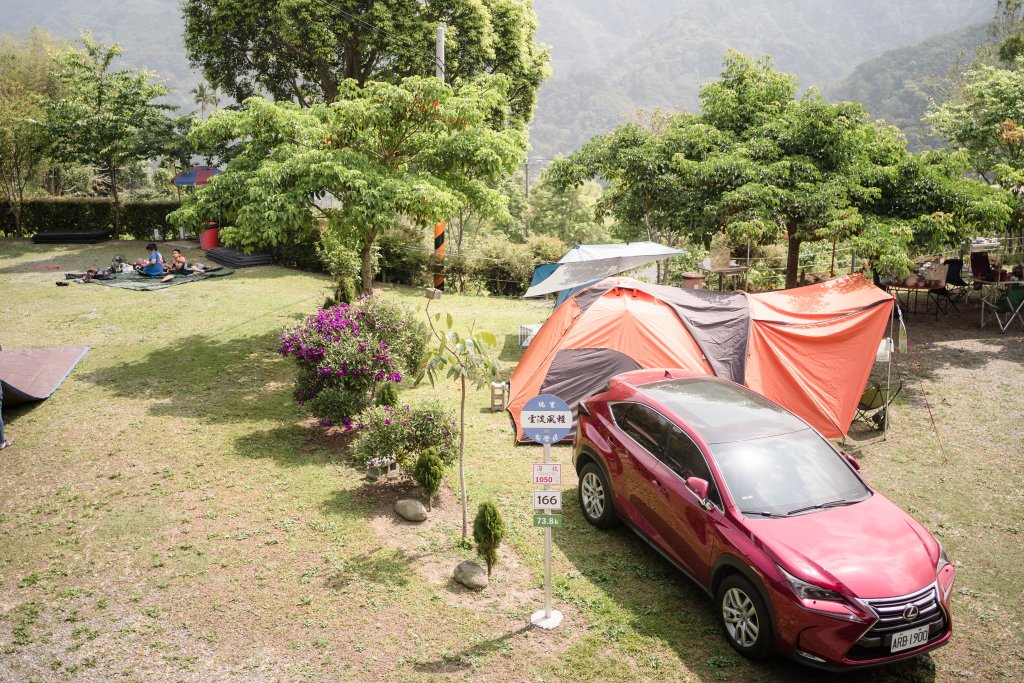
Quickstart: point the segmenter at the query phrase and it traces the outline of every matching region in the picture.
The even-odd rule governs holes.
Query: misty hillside
[[[940,146],[943,141],[932,136],[922,120],[932,99],[941,101],[952,81],[974,58],[978,49],[987,39],[987,24],[977,24],[954,32],[928,39],[912,46],[889,51],[860,65],[847,77],[825,88],[823,93],[832,101],[851,100],[863,103],[873,117],[897,126],[906,134],[910,148],[918,150]]]
[[[695,109],[698,86],[717,77],[724,52],[731,47],[752,54],[773,53],[780,68],[796,74],[803,86],[823,86],[846,77],[861,63],[893,50],[991,19],[995,0],[660,0],[534,0],[540,23],[538,39],[551,46],[553,77],[543,86],[531,137],[533,157],[546,158],[572,151],[592,135],[608,130],[635,108]],[[56,35],[76,40],[81,29],[90,29],[99,40],[121,43],[126,51],[122,63],[156,70],[174,91],[168,99],[188,112],[195,108],[188,92],[201,78],[188,68],[181,40],[182,27],[177,0],[0,0],[0,33],[23,35],[34,25]],[[886,99],[880,88],[850,86],[833,91],[857,93],[876,102]],[[903,78],[913,85],[916,71]],[[896,73],[898,62],[885,71]],[[878,113],[895,122],[897,117]]]
[[[554,73],[543,87],[531,138],[534,156],[544,158],[573,150],[591,136],[613,127],[634,108],[696,109],[699,86],[718,77],[723,54],[730,48],[756,55],[771,53],[780,69],[796,74],[802,86],[824,86],[847,75],[860,63],[893,48],[914,44],[923,39],[991,19],[994,7],[992,0],[794,0],[773,3],[748,0],[685,0],[675,3],[673,15],[657,20],[649,19],[656,10],[664,12],[669,3],[658,0],[633,2],[635,18],[631,23],[609,14],[601,24],[599,45],[609,46],[588,64],[559,68],[559,43],[552,42]],[[555,17],[548,14],[555,5],[562,16],[575,12],[589,17],[586,0],[566,0],[558,3],[536,3],[543,41]],[[608,35],[616,31],[624,39],[617,50]],[[653,27],[638,34],[627,35],[628,30],[643,25]]]

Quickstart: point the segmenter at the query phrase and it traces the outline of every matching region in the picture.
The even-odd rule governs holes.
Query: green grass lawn
[[[553,633],[528,628],[530,614],[542,606],[542,533],[530,525],[530,464],[542,457],[538,448],[514,447],[508,414],[489,412],[487,392],[473,392],[468,408],[467,463],[470,506],[488,498],[499,505],[510,531],[489,589],[474,595],[451,582],[452,568],[472,552],[459,548],[460,514],[454,469],[429,520],[420,526],[397,521],[391,510],[395,500],[414,491],[400,478],[372,484],[346,464],[344,434],[318,426],[291,398],[292,366],[276,354],[278,331],[316,309],[329,286],[324,277],[273,267],[241,270],[228,277],[151,292],[122,291],[90,284],[54,287],[64,272],[105,265],[114,254],[143,255],[143,242],[48,247],[0,240],[0,343],[7,347],[87,345],[92,349],[56,394],[42,404],[5,411],[6,428],[16,447],[0,452],[0,681],[378,681],[485,680],[518,681],[829,681],[835,678],[779,659],[753,665],[736,655],[719,634],[711,601],[630,532],[592,530],[577,511],[573,477],[567,477],[565,527],[555,531],[555,604],[567,617]],[[1024,574],[1020,559],[1024,503],[1024,335],[977,329],[975,309],[959,317],[913,320],[909,335],[922,385],[906,357],[900,359],[908,385],[898,400],[888,441],[856,443],[866,478],[938,534],[958,567],[953,643],[931,655],[884,669],[847,675],[843,681],[1018,680],[1024,664]],[[498,335],[506,374],[519,358],[518,325],[545,319],[544,304],[448,294],[430,307]],[[435,395],[457,407],[456,385],[404,389],[403,402]],[[420,309],[426,301],[418,291],[390,288],[382,292]],[[945,453],[936,445],[922,387],[942,437]],[[570,448],[557,447],[556,460],[569,463]],[[49,264],[61,270],[32,273],[29,268]]]

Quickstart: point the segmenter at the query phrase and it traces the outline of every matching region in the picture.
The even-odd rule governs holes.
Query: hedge
[[[30,236],[37,232],[54,230],[83,232],[112,229],[114,224],[114,204],[109,198],[86,197],[44,197],[25,200],[22,205],[22,217],[23,235]],[[160,230],[162,237],[172,237],[178,231],[166,221],[167,214],[178,208],[179,203],[173,200],[155,201],[123,202],[121,236],[140,240],[151,239],[153,228]],[[7,203],[0,200],[0,231],[9,236],[15,235],[14,220]]]

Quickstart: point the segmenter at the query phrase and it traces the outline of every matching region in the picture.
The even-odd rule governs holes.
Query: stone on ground
[[[404,519],[414,522],[421,522],[427,519],[427,513],[426,508],[423,503],[418,500],[412,499],[401,499],[395,505],[395,512]]]
[[[480,590],[489,586],[489,581],[486,570],[475,562],[471,560],[464,560],[455,567],[454,579],[468,588],[475,590]]]

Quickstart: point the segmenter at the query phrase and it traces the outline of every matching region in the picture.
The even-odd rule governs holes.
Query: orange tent
[[[516,425],[518,441],[524,437],[518,418],[526,401],[541,393],[558,395],[574,409],[580,400],[595,392],[614,375],[638,368],[667,367],[690,369],[744,383],[804,418],[826,436],[838,438],[848,430],[892,309],[892,298],[856,274],[797,289],[763,294],[725,293],[652,285],[625,278],[610,278],[579,292],[559,306],[530,343],[511,378],[509,410]]]

